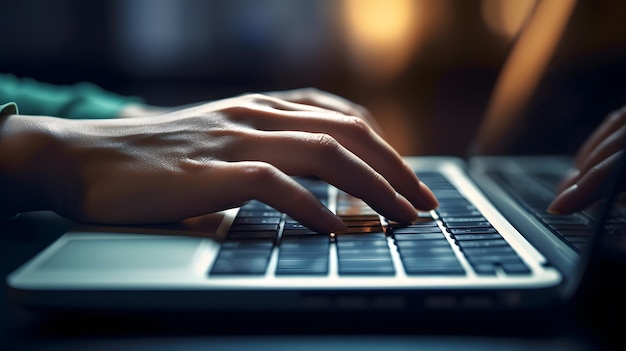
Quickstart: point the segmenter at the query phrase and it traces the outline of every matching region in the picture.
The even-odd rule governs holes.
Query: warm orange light
[[[575,4],[575,0],[560,0],[556,1],[539,1],[529,23],[514,47],[510,56],[505,64],[496,84],[483,124],[475,142],[476,151],[484,153],[498,153],[507,141],[513,128],[516,124],[541,78],[550,60],[567,23]]]
[[[508,38],[514,37],[519,31],[529,16],[533,6],[537,0],[482,0],[482,15],[485,22],[489,28],[495,32]]]
[[[426,17],[425,0],[343,0],[342,7],[348,48],[350,57],[356,70],[361,76],[378,81],[384,81],[394,77],[401,72],[412,58],[421,38],[425,37],[425,31],[424,24],[430,19]]]

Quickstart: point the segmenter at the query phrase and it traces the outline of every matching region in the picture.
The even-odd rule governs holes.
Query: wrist
[[[59,149],[54,132],[54,123],[57,118],[47,117],[35,117],[12,115],[5,118],[0,128],[0,185],[1,211],[7,214],[15,214],[20,212],[36,210],[50,209],[49,196],[50,189],[46,186],[49,180],[49,176],[57,166],[58,157],[54,157]]]

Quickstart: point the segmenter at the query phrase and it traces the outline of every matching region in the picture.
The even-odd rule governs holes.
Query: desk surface
[[[194,350],[209,347],[221,350],[253,349],[258,350],[307,350],[319,349],[334,350],[405,350],[421,348],[440,350],[506,349],[517,350],[597,350],[602,339],[566,314],[562,316],[459,316],[449,315],[427,316],[378,314],[357,315],[319,314],[315,315],[263,314],[180,315],[175,313],[167,315],[44,315],[23,310],[8,298],[6,289],[2,289],[0,307],[0,350],[6,345],[9,350],[171,350]],[[3,278],[60,236],[73,223],[49,212],[22,214],[16,219],[0,223],[0,271]]]

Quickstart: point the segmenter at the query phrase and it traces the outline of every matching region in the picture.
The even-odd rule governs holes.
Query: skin
[[[582,210],[599,200],[601,186],[609,180],[612,170],[616,168],[623,153],[626,142],[626,106],[610,114],[582,145],[578,152],[572,169],[562,182],[558,190],[558,194],[548,208],[549,212],[557,214],[567,214]],[[626,179],[621,179],[621,188],[626,190]]]
[[[6,118],[0,128],[1,195],[12,211],[52,210],[63,216],[79,221],[115,224],[134,224],[171,222],[239,206],[252,199],[258,199],[288,214],[314,230],[327,232],[345,229],[345,224],[327,209],[309,192],[288,176],[314,175],[362,199],[381,214],[397,221],[410,222],[417,218],[416,210],[429,210],[438,206],[435,197],[394,150],[380,135],[380,128],[365,108],[332,94],[313,89],[245,95],[170,111],[157,108],[130,106],[119,118],[107,120],[72,120],[54,117],[13,115]]]

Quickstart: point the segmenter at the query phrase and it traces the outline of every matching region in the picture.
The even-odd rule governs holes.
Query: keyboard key
[[[446,247],[451,250],[450,245],[447,240],[409,240],[405,241],[395,241],[396,246],[400,249],[408,249],[423,248],[442,247]]]
[[[395,271],[391,257],[372,257],[374,258],[352,259],[338,259],[338,269],[340,275],[394,275]]]
[[[394,236],[395,240],[401,241],[410,240],[433,240],[440,239],[445,240],[445,235],[441,232],[437,233],[395,233]]]
[[[455,229],[451,229],[447,230],[453,235],[466,234],[480,234],[497,233],[497,229],[490,227],[488,228],[469,228]]]
[[[367,241],[382,240],[386,240],[386,235],[382,232],[372,232],[354,233],[356,234],[342,232],[336,234],[336,239],[338,242],[351,241],[361,241],[359,240]]]
[[[507,242],[506,241],[502,239],[497,239],[499,240],[487,240],[465,241],[461,241],[456,243],[462,248],[465,249],[465,248],[486,247],[509,246]]]
[[[490,223],[486,221],[468,221],[462,222],[458,221],[460,222],[446,222],[445,226],[448,228],[453,229],[474,228],[488,228],[492,227],[491,223]]]
[[[230,227],[229,232],[258,231],[274,231],[278,230],[278,224],[276,223],[271,223],[269,224],[234,224]]]
[[[419,233],[442,233],[442,230],[437,226],[430,226],[426,227],[410,227],[394,228],[393,227],[391,231],[393,235],[408,233],[406,234]]]
[[[507,274],[529,274],[532,272],[531,271],[525,264],[521,263],[503,263],[502,262],[501,267]]]
[[[497,234],[460,234],[454,235],[454,239],[458,241],[473,240],[487,240],[498,239],[502,238],[500,234],[496,233]]]
[[[278,275],[324,275],[328,274],[328,257],[319,257],[317,258],[279,258],[275,274]]]
[[[274,230],[270,231],[241,231],[233,232],[229,231],[226,236],[227,239],[276,239],[278,232]]]
[[[215,262],[209,274],[218,275],[224,274],[227,275],[261,275],[265,274],[266,268],[270,258],[261,257],[233,258],[219,255]]]

